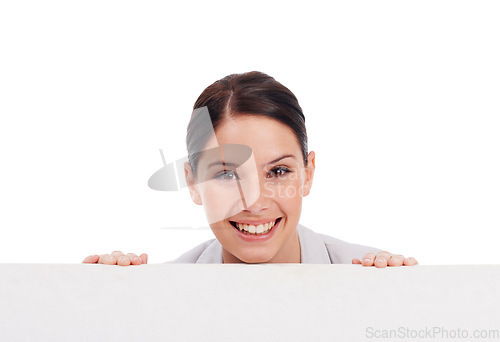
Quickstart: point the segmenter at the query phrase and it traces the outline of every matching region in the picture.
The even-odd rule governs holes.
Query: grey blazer
[[[299,238],[301,253],[301,263],[318,264],[351,264],[354,257],[360,259],[367,253],[377,253],[382,251],[382,250],[362,245],[349,243],[333,237],[315,232],[299,224],[297,228]],[[223,263],[222,254],[222,246],[216,238],[204,242],[183,254],[176,259],[165,263]]]

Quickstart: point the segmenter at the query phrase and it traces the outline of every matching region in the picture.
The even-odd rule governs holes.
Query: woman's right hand
[[[119,251],[115,251],[110,254],[92,255],[86,257],[81,263],[98,264],[116,265],[123,266],[136,265],[147,264],[148,254],[144,253],[139,256],[133,253],[124,254],[123,252]]]

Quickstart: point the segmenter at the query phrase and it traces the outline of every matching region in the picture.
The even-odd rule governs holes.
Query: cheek
[[[292,215],[297,209],[301,207],[302,199],[302,181],[299,179],[289,178],[276,182],[268,182],[266,185],[267,192],[270,198],[271,198],[277,203],[278,203],[282,210],[289,212],[286,214]]]
[[[210,223],[218,222],[228,218],[238,213],[241,209],[242,204],[240,193],[235,182],[227,182],[209,181],[199,185],[200,193],[207,218]]]

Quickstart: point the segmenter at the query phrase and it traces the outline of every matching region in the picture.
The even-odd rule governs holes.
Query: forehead
[[[215,131],[215,138],[213,135],[207,143],[206,147],[209,148],[217,147],[217,144],[239,144],[248,146],[251,148],[256,159],[274,159],[284,154],[292,154],[298,157],[301,152],[300,146],[298,140],[293,131],[290,127],[274,119],[268,117],[257,115],[240,115],[240,116],[227,118],[219,125]]]

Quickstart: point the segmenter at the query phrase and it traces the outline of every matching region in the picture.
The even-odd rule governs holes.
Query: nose
[[[243,198],[243,207],[244,205],[243,211],[246,212],[257,215],[262,213],[264,211],[269,209],[271,200],[270,195],[266,189],[265,184],[265,180],[259,177],[258,182],[254,183],[254,187],[256,185],[259,191],[253,191],[253,196],[248,196],[247,198]]]

